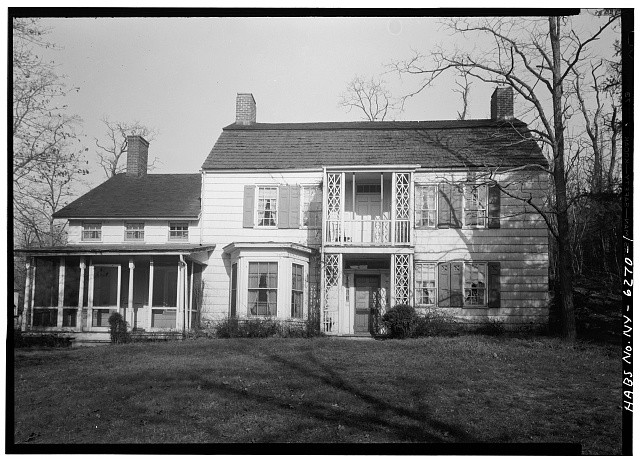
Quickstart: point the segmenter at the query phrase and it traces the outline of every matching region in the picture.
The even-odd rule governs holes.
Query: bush
[[[391,338],[396,338],[403,339],[410,336],[415,325],[417,317],[415,310],[410,305],[397,305],[386,312],[382,318],[385,325]]]
[[[494,319],[488,319],[485,323],[478,327],[475,331],[476,333],[489,336],[499,336],[504,335],[506,330],[504,325],[501,321]]]
[[[316,328],[315,320],[312,318],[307,321],[282,321],[271,319],[248,319],[240,320],[237,318],[229,318],[217,323],[214,328],[216,338],[266,338],[271,337],[294,338],[306,338],[320,335],[319,328]]]
[[[108,320],[110,328],[110,338],[112,344],[118,344],[125,343],[130,341],[130,336],[127,330],[127,325],[122,315],[118,313],[112,313]]]
[[[440,336],[451,336],[458,335],[459,333],[454,319],[443,312],[435,309],[431,310],[428,310],[423,314],[417,316],[412,333],[411,337]]]
[[[14,330],[13,341],[14,348],[37,347],[71,347],[73,340],[73,338],[60,335],[52,334],[25,335],[20,330]]]

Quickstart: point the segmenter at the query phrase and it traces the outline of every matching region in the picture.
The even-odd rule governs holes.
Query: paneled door
[[[354,330],[355,334],[371,333],[371,316],[370,309],[373,305],[375,296],[380,286],[380,277],[377,275],[355,275],[355,307]]]
[[[369,243],[373,242],[373,221],[377,217],[381,217],[381,202],[379,193],[372,193],[360,194],[360,193],[356,195],[356,213],[354,233],[354,242]]]

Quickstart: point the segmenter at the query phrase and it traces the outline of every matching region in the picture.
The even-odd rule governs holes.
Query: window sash
[[[274,316],[277,312],[278,262],[249,262],[248,285],[248,314],[251,316]]]
[[[101,223],[82,223],[82,241],[100,241],[101,237],[102,231],[101,232],[102,227]]]
[[[428,263],[420,263],[415,265],[415,272],[414,276],[415,280],[415,302],[417,307],[424,306],[435,305],[437,297],[436,275],[436,264]]]
[[[144,240],[144,223],[125,223],[125,240],[130,240],[137,241]]]
[[[188,223],[170,223],[169,228],[169,239],[176,240],[188,240]]]
[[[464,288],[463,297],[465,306],[487,306],[487,301],[486,297],[487,291],[487,263],[464,263],[464,278],[463,276]]]
[[[487,224],[487,186],[483,185],[465,184],[464,189],[464,226],[474,226],[485,227]]]
[[[310,228],[321,227],[321,221],[322,215],[321,211],[322,195],[322,191],[320,187],[312,186],[314,187],[303,187],[301,195],[302,202],[301,207],[302,218],[301,219],[301,226]]]
[[[258,187],[256,213],[257,211],[257,226],[269,227],[273,227],[277,226],[277,210],[278,187]]]
[[[304,282],[304,268],[302,265],[292,264],[292,285],[291,308],[291,318],[302,318],[303,314],[303,304]]]
[[[437,202],[438,190],[436,185],[421,185],[418,189],[421,196],[422,205],[419,210],[420,226],[433,227],[437,227]]]

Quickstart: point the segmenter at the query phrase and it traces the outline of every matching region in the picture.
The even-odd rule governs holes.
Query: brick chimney
[[[513,105],[513,89],[510,87],[497,87],[491,97],[491,120],[509,120],[514,118]]]
[[[256,124],[256,103],[254,98],[251,93],[238,93],[236,101],[236,124],[247,125]]]
[[[127,162],[126,175],[132,177],[137,177],[146,176],[147,172],[149,142],[145,140],[142,136],[136,135],[127,136]]]

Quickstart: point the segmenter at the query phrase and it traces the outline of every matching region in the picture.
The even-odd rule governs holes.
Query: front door
[[[373,219],[381,217],[381,201],[379,193],[365,194],[360,193],[356,195],[356,215],[355,242],[369,243],[373,242],[372,233]]]
[[[371,318],[370,309],[374,304],[374,300],[380,286],[380,277],[376,275],[355,275],[355,307],[354,334],[371,333]]]

